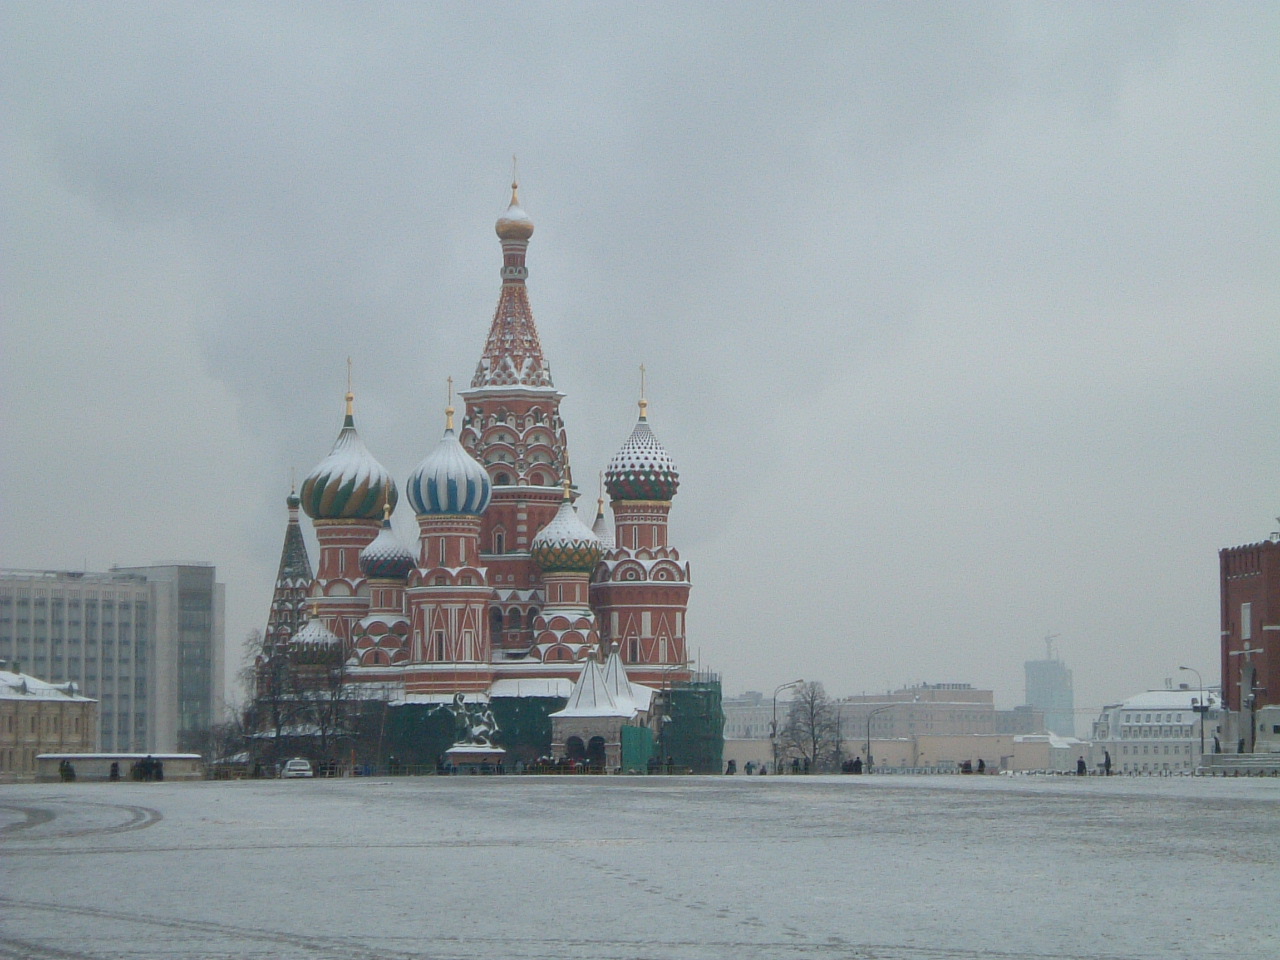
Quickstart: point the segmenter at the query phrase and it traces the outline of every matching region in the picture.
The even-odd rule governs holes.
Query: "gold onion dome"
[[[591,573],[603,554],[603,545],[598,537],[582,523],[569,497],[566,483],[565,496],[556,515],[534,538],[530,546],[531,557],[544,573]]]
[[[518,183],[513,181],[511,202],[507,210],[496,222],[495,229],[498,236],[501,240],[514,240],[525,241],[529,240],[534,230],[533,222],[527,213],[519,204],[518,191]]]
[[[303,481],[300,492],[301,507],[314,520],[378,520],[385,502],[393,509],[398,501],[398,491],[389,473],[371,454],[355,429],[353,419],[353,393],[346,394],[346,413],[343,426],[329,455],[317,465]]]

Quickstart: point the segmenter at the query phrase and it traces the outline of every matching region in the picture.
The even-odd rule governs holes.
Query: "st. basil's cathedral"
[[[638,421],[603,473],[613,521],[607,519],[602,496],[592,528],[578,517],[559,393],[541,346],[528,295],[526,256],[534,226],[513,185],[510,205],[495,225],[503,254],[499,300],[470,388],[461,392],[461,427],[451,400],[440,441],[406,478],[404,489],[418,526],[413,550],[399,538],[391,519],[401,495],[395,481],[364,444],[354,422],[354,396],[348,389],[345,419],[331,451],[289,497],[289,522],[264,648],[306,659],[309,653],[344,663],[344,682],[401,703],[442,703],[459,694],[475,702],[507,697],[583,697],[577,686],[599,674],[606,659],[647,703],[653,691],[690,681],[686,636],[690,567],[668,542],[668,517],[679,479],[675,464],[649,426],[642,388]],[[298,507],[311,519],[320,551],[314,577],[298,523]]]

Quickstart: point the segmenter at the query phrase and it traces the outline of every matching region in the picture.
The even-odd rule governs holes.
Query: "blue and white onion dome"
[[[604,548],[599,538],[582,523],[569,497],[568,486],[566,481],[565,496],[556,515],[535,536],[530,546],[530,552],[533,560],[544,573],[566,572],[591,573],[602,556]]]
[[[482,515],[490,501],[492,488],[488,473],[462,446],[454,434],[453,425],[453,407],[446,409],[447,423],[444,435],[434,450],[428,455],[408,478],[406,492],[410,503],[417,515],[448,514]]]
[[[377,520],[385,502],[393,508],[398,501],[398,492],[391,476],[371,454],[356,431],[353,420],[353,393],[346,394],[346,414],[343,426],[329,455],[317,465],[303,481],[300,492],[301,507],[314,520],[352,519]]]
[[[640,404],[640,417],[631,435],[609,463],[605,473],[605,486],[613,500],[668,501],[675,495],[679,481],[678,471],[671,457],[653,433],[647,422],[647,401],[641,399]]]
[[[372,579],[383,579],[404,580],[415,565],[415,559],[412,553],[395,534],[390,524],[390,510],[389,505],[384,508],[384,515],[381,528],[377,536],[359,554],[359,565],[365,576]]]

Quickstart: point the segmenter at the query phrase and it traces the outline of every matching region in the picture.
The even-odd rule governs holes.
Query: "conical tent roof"
[[[620,703],[610,693],[601,665],[593,658],[588,658],[585,662],[581,673],[575,684],[565,708],[550,716],[566,718],[615,717],[631,718],[636,712],[632,702]]]

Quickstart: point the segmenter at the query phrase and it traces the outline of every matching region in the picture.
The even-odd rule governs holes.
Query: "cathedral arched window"
[[[503,630],[503,614],[501,610],[495,607],[490,609],[490,627],[491,637],[499,638]]]
[[[512,608],[508,613],[507,617],[508,627],[512,630],[521,630],[522,620],[520,612],[518,608]]]
[[[493,551],[496,555],[505,553],[505,532],[500,529],[494,531],[493,540]]]
[[[511,484],[510,477],[506,472],[497,472],[494,477],[494,486],[508,486]]]

